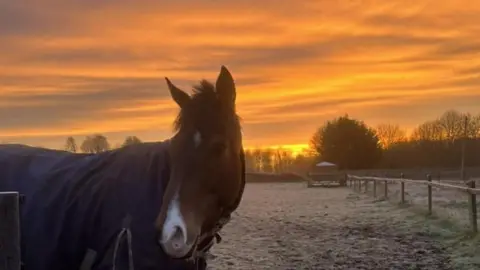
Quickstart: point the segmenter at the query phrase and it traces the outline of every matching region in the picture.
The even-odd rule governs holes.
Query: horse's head
[[[232,76],[223,65],[215,85],[205,80],[201,81],[199,85],[194,87],[194,93],[192,97],[175,86],[166,78],[172,98],[180,106],[180,112],[175,123],[176,135],[171,138],[169,151],[171,172],[160,213],[156,222],[157,229],[161,232],[159,242],[166,253],[172,257],[178,258],[187,256],[195,247],[200,236],[213,230],[222,219],[227,217],[237,208],[243,193],[244,183],[242,135],[238,116],[235,111],[236,90]]]

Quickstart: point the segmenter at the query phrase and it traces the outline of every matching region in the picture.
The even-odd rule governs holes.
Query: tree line
[[[456,110],[448,110],[435,119],[430,120],[415,127],[409,135],[405,129],[394,123],[385,123],[372,127],[357,119],[353,119],[347,115],[327,121],[317,129],[311,137],[309,147],[305,152],[297,156],[293,156],[291,152],[281,148],[277,149],[254,149],[246,152],[247,170],[257,172],[287,172],[291,171],[304,173],[315,163],[322,161],[334,162],[341,169],[355,170],[362,169],[438,168],[459,168],[463,157],[465,166],[480,166],[480,114],[462,113]]]
[[[305,172],[315,159],[311,152],[307,149],[296,155],[293,154],[291,150],[286,149],[279,147],[281,148],[267,148],[247,149],[245,152],[246,172],[280,173],[291,172],[301,173]]]
[[[308,152],[301,153],[297,156],[293,156],[291,151],[282,148],[274,149],[267,148],[269,149],[260,149],[246,150],[245,154],[247,171],[254,172],[273,172],[278,173],[296,171],[304,171],[311,163],[312,159]],[[64,150],[75,153],[101,153],[115,148],[122,147],[143,142],[136,136],[128,136],[120,146],[112,147],[107,137],[101,134],[93,134],[85,137],[79,146],[75,139],[71,136],[67,138],[64,146]]]
[[[352,119],[347,115],[328,121],[315,132],[310,141],[310,145],[316,154],[316,159],[328,161],[338,164],[340,168],[353,170],[358,169],[383,169],[439,167],[446,168],[459,168],[464,155],[464,166],[480,166],[480,115],[474,115],[453,110],[448,110],[439,117],[425,122],[414,128],[410,135],[398,125],[389,123],[379,125],[375,127],[369,127],[363,121]]]
[[[399,124],[386,123],[373,127],[367,126],[363,121],[351,118],[347,115],[327,121],[316,130],[310,139],[309,148],[294,156],[291,150],[283,148],[247,149],[245,153],[247,171],[272,173],[293,172],[304,173],[316,162],[325,161],[332,162],[338,165],[340,169],[388,169],[438,167],[456,168],[460,166],[464,147],[464,166],[480,166],[480,115],[474,115],[453,110],[448,110],[437,118],[418,125],[409,135]],[[85,137],[79,147],[72,136],[66,139],[65,150],[73,152],[97,153],[109,150],[111,146],[106,137],[100,134]],[[137,136],[128,136],[119,147],[142,142]]]
[[[80,146],[78,146],[76,140],[72,137],[67,137],[64,148],[67,151],[75,153],[81,153],[79,152],[88,153],[99,153],[107,151],[113,148],[112,147],[107,138],[107,137],[101,134],[93,134],[95,135],[86,136]],[[138,137],[134,136],[127,136],[123,143],[118,147],[123,147],[129,145],[140,143],[142,142]]]

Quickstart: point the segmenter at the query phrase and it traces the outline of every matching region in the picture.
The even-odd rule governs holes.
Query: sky
[[[66,1],[0,0],[0,140],[61,149],[68,135],[80,140],[91,133],[101,133],[107,136],[112,144],[119,144],[127,135],[136,135],[144,141],[158,141],[172,136],[172,121],[179,110],[170,97],[164,77],[169,77],[177,86],[188,91],[201,79],[215,80],[222,65],[226,65],[234,77],[237,87],[237,110],[242,120],[245,147],[261,147],[280,145],[296,148],[306,145],[315,130],[327,120],[346,114],[362,120],[372,126],[382,123],[397,123],[410,130],[421,122],[436,118],[449,108],[480,114],[480,6],[477,0],[410,1],[328,0],[171,0],[167,1],[87,0]]]

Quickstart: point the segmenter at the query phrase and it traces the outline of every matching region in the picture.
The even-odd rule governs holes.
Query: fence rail
[[[377,195],[377,183],[381,181],[384,185],[384,197],[388,199],[388,183],[400,183],[401,186],[400,195],[401,204],[405,204],[405,184],[413,184],[426,186],[428,193],[428,214],[431,215],[433,207],[432,198],[432,187],[434,187],[459,191],[467,194],[471,230],[474,234],[478,234],[477,213],[477,204],[476,195],[480,193],[480,189],[476,188],[476,184],[474,180],[464,182],[465,186],[460,186],[432,181],[431,175],[427,175],[427,180],[419,180],[405,179],[402,173],[401,178],[387,178],[367,176],[363,176],[347,175],[348,185],[356,191],[361,192],[362,190],[362,182],[366,193],[368,190],[369,182],[373,182],[373,194],[375,198]]]

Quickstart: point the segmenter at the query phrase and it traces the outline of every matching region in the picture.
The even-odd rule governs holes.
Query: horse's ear
[[[216,88],[217,94],[220,100],[224,103],[232,106],[235,104],[236,94],[236,90],[234,81],[232,76],[225,66],[222,66],[220,72],[219,76],[217,79],[216,84]]]
[[[170,93],[174,101],[182,108],[190,101],[190,96],[182,90],[178,88],[174,85],[171,82],[167,77],[165,77],[167,84],[169,88]]]

